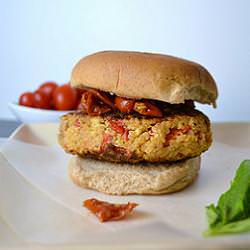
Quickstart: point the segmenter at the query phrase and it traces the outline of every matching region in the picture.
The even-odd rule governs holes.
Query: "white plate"
[[[24,106],[20,105],[15,102],[9,102],[8,104],[9,108],[16,118],[23,123],[46,123],[51,122],[58,123],[60,119],[61,116],[65,114],[71,112],[69,111],[65,111],[49,110],[34,108]]]
[[[184,235],[173,232],[174,224],[171,224],[176,216],[180,218],[183,217],[183,228],[188,231],[188,228],[200,228],[201,223],[202,217],[204,213],[204,208],[207,203],[202,200],[201,204],[193,204],[194,209],[198,209],[197,216],[193,216],[191,211],[184,211],[178,214],[166,214],[166,221],[162,222],[160,221],[127,230],[119,230],[116,232],[106,232],[102,235],[98,234],[98,239],[89,237],[84,245],[86,248],[97,249],[124,249],[131,246],[135,249],[172,249],[203,248],[212,247],[217,249],[232,247],[250,247],[250,238],[249,234],[245,234],[234,236],[229,236],[206,239],[200,237],[202,230],[197,233]],[[217,163],[227,157],[234,157],[224,154],[216,155],[216,148],[212,147],[204,157],[200,177],[194,185],[184,191],[168,196],[158,196],[155,200],[161,199],[164,206],[171,208],[170,210],[175,207],[179,209],[182,204],[189,199],[191,206],[193,201],[197,202],[196,198],[204,191],[209,191],[211,197],[207,202],[215,202],[222,190],[225,191],[225,187],[229,185],[231,173],[225,172],[225,176],[223,171],[230,171]],[[230,147],[239,151],[243,151],[250,150],[250,123],[221,123],[219,124],[213,124],[213,128],[215,145],[225,145],[225,147]],[[58,124],[34,124],[32,125],[22,125],[14,132],[10,138],[12,140],[18,140],[35,145],[52,145],[57,143],[57,134]],[[3,239],[5,245],[12,244],[11,241],[15,241],[14,235],[10,236],[10,231],[4,230],[5,239]],[[41,194],[41,202],[49,198],[45,194]],[[50,206],[58,206],[58,211],[62,206],[53,201]],[[219,165],[208,167],[209,163],[211,166],[211,159]],[[16,190],[8,190],[8,195],[13,195]],[[84,237],[88,232],[84,230],[80,232]],[[20,240],[16,239],[17,244],[26,244]],[[0,233],[3,226],[0,221]],[[157,209],[153,212],[157,216]],[[234,168],[238,167],[232,162]],[[145,199],[151,199],[151,197],[145,197]],[[197,189],[201,191],[198,194]],[[217,179],[219,175],[221,179]],[[0,202],[5,202],[1,199]],[[188,217],[189,213],[192,216]],[[170,222],[169,227],[167,222]],[[7,181],[11,182],[11,179]]]

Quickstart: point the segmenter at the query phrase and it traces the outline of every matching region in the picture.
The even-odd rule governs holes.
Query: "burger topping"
[[[135,103],[135,100],[124,98],[117,96],[115,98],[115,107],[120,111],[124,113],[129,113],[133,112]]]
[[[129,113],[136,112],[143,115],[148,116],[152,116],[161,117],[162,113],[160,109],[154,104],[147,101],[141,101],[143,100],[138,101],[131,99],[126,98],[117,96],[115,98],[108,95],[101,91],[93,89],[86,89],[82,96],[81,101],[81,105],[78,106],[81,108],[89,115],[97,116],[111,111],[112,110],[118,110],[123,113]]]
[[[83,92],[80,105],[77,105],[79,109],[84,111],[89,115],[96,116],[104,114],[112,111],[113,110],[118,110],[125,114],[129,114],[134,112],[145,116],[162,117],[164,113],[175,113],[176,111],[180,111],[189,109],[189,110],[194,108],[194,104],[192,100],[186,100],[184,104],[171,104],[163,102],[151,100],[143,100],[130,99],[125,97],[115,96],[113,93],[112,95],[96,89],[86,88]]]
[[[92,93],[93,95],[105,104],[109,105],[110,107],[114,107],[112,100],[106,95],[104,94],[105,93],[94,89],[88,89],[88,92]]]
[[[143,115],[149,116],[162,117],[162,113],[160,109],[156,106],[147,101],[141,102],[142,101],[138,102],[135,102],[134,109],[137,112]]]
[[[130,213],[132,212],[132,210],[139,204],[129,202],[126,204],[115,204],[103,201],[98,200],[94,198],[86,200],[83,202],[83,206],[87,208],[89,210],[94,214],[96,215],[100,222],[111,221],[117,220],[121,220]]]
[[[112,110],[111,109],[110,107],[106,105],[102,105],[102,103],[98,102],[98,99],[102,101],[103,103],[105,99],[105,103],[110,103],[108,99],[103,95],[102,94],[98,95],[94,92],[90,91],[87,91],[82,94],[81,102],[82,106],[82,107],[89,115],[93,115],[94,116],[103,114],[108,112]]]

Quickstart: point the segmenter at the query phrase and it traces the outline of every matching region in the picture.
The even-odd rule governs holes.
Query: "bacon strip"
[[[88,199],[83,202],[83,206],[84,206],[94,214],[96,215],[100,222],[112,221],[117,220],[121,220],[130,213],[132,212],[132,211],[138,204],[129,202],[126,204],[115,204],[103,201],[98,200],[94,198],[90,199]]]

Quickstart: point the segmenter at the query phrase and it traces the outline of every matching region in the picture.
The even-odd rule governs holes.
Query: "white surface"
[[[47,110],[32,108],[19,105],[18,104],[13,102],[9,102],[8,104],[9,108],[11,111],[15,116],[15,118],[23,123],[44,123],[53,122],[58,123],[59,121],[61,116],[65,114],[71,112],[69,111],[63,111]]]
[[[0,91],[0,117],[12,117],[7,107],[7,102],[16,100],[22,92],[35,89],[42,81],[53,80],[63,83],[69,80],[72,66],[84,55],[100,50],[115,49],[149,51],[167,53],[199,62],[208,68],[217,80],[220,94],[218,102],[218,109],[214,110],[204,104],[201,109],[214,121],[250,120],[250,79],[250,17],[249,13],[250,5],[250,0],[126,0],[122,1],[112,0],[77,0],[73,2],[66,0],[27,0],[17,1],[12,0],[8,1],[0,1],[0,19],[1,41],[0,52],[1,56],[0,69],[1,76]]]
[[[7,139],[5,138],[0,137],[0,149],[1,147],[4,143],[5,143]]]
[[[93,191],[81,189],[73,185],[67,177],[65,162],[68,157],[57,145],[43,145],[47,142],[53,144],[52,137],[48,142],[45,131],[55,131],[56,125],[44,125],[23,126],[19,129],[12,140],[8,141],[2,150],[1,165],[0,199],[4,200],[0,205],[1,215],[21,237],[27,241],[58,244],[67,243],[74,243],[92,246],[113,246],[116,250],[118,246],[139,245],[154,249],[158,246],[169,247],[173,246],[181,248],[196,245],[200,248],[208,246],[206,244],[219,246],[246,244],[250,246],[249,234],[234,236],[221,237],[213,239],[203,239],[200,234],[206,227],[204,215],[204,206],[212,202],[216,202],[220,194],[225,191],[234,175],[236,168],[243,159],[249,158],[250,140],[249,142],[250,125],[245,124],[220,124],[214,126],[214,133],[217,140],[209,151],[204,155],[201,172],[197,181],[189,188],[181,192],[172,195],[150,196],[128,196],[122,197],[100,194]],[[100,224],[88,211],[81,207],[82,200],[90,197],[96,197],[110,201],[126,202],[127,200],[138,202],[140,205],[134,214],[129,220],[118,222]],[[233,127],[238,133],[232,134],[233,141],[227,136]],[[244,133],[244,137],[239,136]],[[43,134],[38,132],[42,130]]]

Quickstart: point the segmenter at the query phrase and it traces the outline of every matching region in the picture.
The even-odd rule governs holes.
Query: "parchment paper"
[[[130,232],[132,241],[134,236],[134,240],[143,239],[143,231],[151,230],[155,240],[179,238],[191,238],[199,240],[203,239],[201,233],[206,228],[205,213],[204,209],[206,205],[217,201],[220,194],[227,190],[237,168],[242,160],[250,158],[249,149],[238,148],[215,142],[210,150],[203,155],[201,172],[196,182],[188,188],[181,192],[170,195],[150,196],[110,196],[93,191],[79,188],[73,184],[67,175],[67,163],[70,157],[58,146],[41,146],[26,143],[13,139],[6,142],[1,149],[2,154],[0,158],[1,165],[0,172],[0,213],[4,220],[25,240],[43,243],[84,243],[93,241],[98,237],[99,241],[105,242],[110,234],[117,234],[117,240],[124,233]],[[133,201],[141,204],[127,220],[115,222],[101,223],[82,206],[82,201],[92,197],[113,202],[123,202]],[[249,234],[244,234],[237,238],[249,239]],[[151,239],[144,239],[146,241]]]

